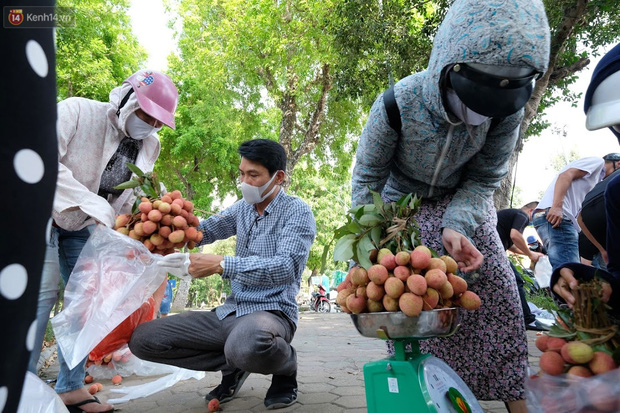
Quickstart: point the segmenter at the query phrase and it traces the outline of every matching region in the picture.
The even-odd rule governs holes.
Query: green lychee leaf
[[[575,332],[568,331],[564,328],[556,324],[555,324],[550,327],[550,328],[547,334],[552,337],[567,338],[574,338],[576,334]]]
[[[131,189],[136,188],[141,185],[140,184],[138,181],[134,180],[130,180],[120,184],[114,187],[114,189],[123,189],[121,190],[127,189]]]
[[[370,232],[370,236],[375,248],[379,249],[380,247],[380,243],[382,236],[382,228],[379,226],[375,226]]]
[[[372,241],[369,233],[367,233],[361,237],[357,243],[356,248],[356,253],[357,259],[356,261],[366,269],[370,268],[372,264],[370,260],[370,251],[374,250],[375,247]]]
[[[364,205],[359,205],[350,209],[348,212],[351,216],[356,217],[357,217],[359,213],[361,217],[361,214],[363,214]]]
[[[132,214],[136,214],[138,211],[139,204],[142,202],[140,198],[141,197],[136,197],[136,198],[132,206]]]
[[[378,210],[384,206],[384,203],[382,199],[380,194],[377,192],[370,190],[373,199],[373,203]]]
[[[361,232],[362,230],[361,226],[356,222],[354,220],[347,225],[347,230],[351,232],[349,233],[356,234],[357,234]]]
[[[135,174],[139,177],[144,177],[145,175],[145,173],[138,167],[134,164],[127,162],[126,164],[129,169]]]
[[[372,243],[368,237],[364,237],[357,243],[356,250],[356,257],[355,261],[360,265],[367,270],[372,266],[372,262],[370,260],[370,252],[373,248]],[[370,244],[370,248],[368,247]]]
[[[411,243],[408,237],[402,237],[402,250],[410,251],[412,250]]]
[[[347,224],[341,227],[334,231],[334,239],[338,239],[345,235],[351,234]]]
[[[141,188],[145,194],[151,197],[156,198],[158,197],[158,195],[156,191],[155,191],[150,183],[146,183],[142,185],[141,184]]]
[[[349,234],[340,238],[337,242],[334,248],[333,257],[334,261],[345,261],[350,260],[353,256],[353,244],[356,240],[355,234]]]
[[[360,217],[358,221],[360,225],[368,227],[371,227],[378,224],[383,221],[382,217],[376,214],[372,213],[368,214],[365,214]]]
[[[398,205],[402,207],[407,206],[407,205],[410,201],[412,197],[412,194],[408,194],[400,198],[397,202]]]

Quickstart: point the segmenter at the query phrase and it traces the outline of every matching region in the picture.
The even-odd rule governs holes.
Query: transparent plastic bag
[[[17,413],[69,413],[68,409],[60,398],[52,388],[33,373],[29,371],[26,372],[24,384],[18,408]]]
[[[175,366],[151,362],[140,359],[132,354],[126,343],[119,349],[113,353],[113,359],[106,364],[98,365],[92,364],[86,368],[87,373],[97,379],[111,379],[114,375],[119,375],[123,377],[128,377],[134,374],[138,376],[157,376],[175,372],[180,368]]]
[[[125,403],[130,400],[151,395],[172,386],[182,380],[193,378],[200,381],[206,375],[204,371],[196,371],[185,369],[179,367],[142,360],[132,354],[127,345],[125,345],[113,353],[113,359],[109,363],[100,365],[91,365],[86,369],[87,373],[97,379],[111,379],[114,375],[119,375],[123,377],[128,377],[132,375],[143,376],[164,376],[143,384],[132,386],[125,386],[111,389],[110,393],[125,393],[118,395],[118,398],[107,400],[113,404]]]
[[[544,413],[578,413],[601,412],[620,412],[620,368],[616,369],[609,372],[586,378],[565,374],[558,376],[553,376],[542,373],[538,376],[531,377],[526,380],[526,398],[528,411]]]
[[[540,288],[548,288],[550,285],[550,281],[552,273],[552,267],[549,260],[548,256],[544,255],[537,262],[534,269],[536,281],[538,282]]]
[[[69,367],[73,368],[87,356],[89,352],[123,321],[151,297],[167,276],[167,271],[156,263],[164,257],[151,254],[143,244],[125,235],[99,224],[85,245],[79,257],[65,289],[64,302],[64,309],[51,320],[57,342]]]
[[[131,400],[148,396],[173,386],[178,382],[182,380],[193,378],[199,381],[205,377],[205,371],[194,371],[171,366],[168,366],[176,369],[167,375],[150,382],[133,386],[123,386],[119,388],[114,388],[110,389],[110,393],[119,393],[119,398],[111,398],[107,401],[112,404],[118,404],[127,402]]]
[[[151,296],[145,303],[122,322],[96,346],[93,350],[89,352],[89,360],[96,361],[104,359],[105,356],[121,348],[124,344],[128,343],[134,330],[140,324],[152,320],[155,312],[155,300]]]

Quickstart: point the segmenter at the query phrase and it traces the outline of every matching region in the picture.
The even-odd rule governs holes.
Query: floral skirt
[[[527,335],[525,331],[523,315],[514,274],[510,267],[496,229],[497,218],[494,206],[489,202],[486,222],[476,229],[472,241],[484,257],[484,262],[478,271],[479,275],[475,283],[469,285],[468,289],[479,295],[482,302],[481,308],[475,311],[460,310],[460,327],[452,337],[421,340],[420,346],[422,353],[429,353],[441,359],[452,367],[466,383],[479,400],[492,400],[511,401],[524,399],[524,387],[528,363]],[[441,201],[423,203],[417,217],[423,244],[433,249],[440,254],[444,253],[441,238],[441,227],[442,217],[450,199],[449,197]],[[393,354],[392,342],[388,342],[388,353]]]

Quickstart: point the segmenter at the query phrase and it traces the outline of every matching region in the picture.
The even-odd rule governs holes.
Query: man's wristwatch
[[[219,274],[222,275],[224,271],[224,269],[225,259],[222,259],[220,263],[219,264],[219,265],[221,269],[221,271],[219,271]]]

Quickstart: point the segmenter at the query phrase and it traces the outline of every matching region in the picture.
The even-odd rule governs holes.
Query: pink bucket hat
[[[122,83],[129,83],[132,87],[135,93],[141,109],[149,115],[173,129],[175,128],[174,114],[176,110],[178,102],[178,92],[176,87],[170,78],[165,74],[155,70],[140,70],[129,77]]]

